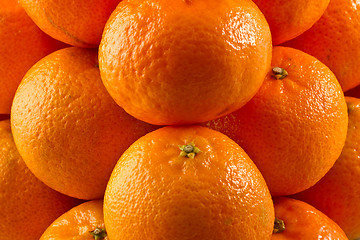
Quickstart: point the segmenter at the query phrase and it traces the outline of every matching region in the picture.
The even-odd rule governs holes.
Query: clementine
[[[360,84],[360,69],[358,66],[358,60],[360,57],[360,50],[358,46],[360,45],[360,1],[354,0],[331,0],[326,10],[320,19],[308,30],[296,38],[283,45],[299,49],[315,57],[329,67],[335,74],[344,92]]]
[[[284,42],[294,38],[298,36],[307,30],[316,22],[317,22],[325,11],[330,1],[331,0],[274,0],[270,1],[266,0],[253,0],[265,16],[269,24],[272,36],[273,45],[277,45]]]
[[[104,201],[104,220],[109,239],[114,240],[124,239],[131,240],[145,239],[149,240],[158,239],[187,240],[244,239],[271,239],[274,221],[274,211],[271,196],[262,175],[244,151],[233,141],[219,132],[200,126],[168,126],[154,131],[139,139],[126,150],[115,167],[106,189]]]
[[[360,238],[360,180],[360,154],[358,150],[360,142],[360,98],[346,97],[348,109],[349,121],[347,136],[345,145],[339,158],[331,169],[319,182],[309,189],[294,196],[296,198],[309,203],[327,215],[337,223],[345,232],[349,239],[351,240]]]
[[[172,1],[162,0],[137,0],[133,1],[125,0],[120,3],[110,17],[106,25],[99,50],[99,59],[101,75],[105,86],[114,100],[130,114],[139,119],[152,124],[162,125],[185,124],[207,121],[227,114],[243,106],[256,92],[262,83],[267,71],[270,67],[271,55],[271,34],[265,18],[253,2],[249,0],[204,0],[190,1],[176,0]]]
[[[286,197],[274,198],[274,204],[276,220],[275,219],[274,233],[271,239],[274,240],[299,240],[322,239],[348,240],[344,232],[336,223],[323,213],[312,206],[302,201]]]
[[[100,42],[104,26],[111,13],[121,0],[90,0],[84,1],[62,0],[19,0],[19,1],[27,13],[42,30],[54,38],[74,46],[82,47],[97,48]]]
[[[46,230],[41,237],[40,240],[67,240],[71,239],[82,240],[108,240],[104,223],[103,214],[103,200],[92,200],[79,205],[73,208],[62,215],[53,222]]]
[[[338,81],[328,67],[313,57],[299,50],[279,46],[273,48],[273,59],[272,64],[273,68],[268,74],[262,86],[255,96],[242,108],[224,117],[203,124],[227,135],[239,144],[250,156],[262,173],[273,196],[282,195],[287,195],[302,191],[318,182],[333,165],[340,154],[345,142],[348,120],[345,98]]]
[[[0,0],[0,34],[1,38],[0,51],[0,114],[9,114],[10,112],[12,101],[16,90],[21,80],[29,68],[42,58],[54,51],[67,46],[60,42],[59,42],[42,32],[28,16],[17,0]]]
[[[73,207],[81,203],[80,200],[74,199],[55,191],[44,184],[33,175],[27,167],[17,150],[11,132],[9,120],[4,120],[0,122],[0,210],[0,224],[1,240],[38,240],[47,227],[59,216]]]
[[[65,194],[82,199],[94,199],[103,197],[107,182],[112,170],[123,151],[127,149],[131,143],[146,133],[155,129],[155,126],[140,121],[129,115],[114,102],[103,85],[100,76],[97,59],[97,51],[92,49],[85,49],[70,47],[55,52],[42,59],[27,72],[15,95],[11,112],[11,124],[15,142],[23,159],[32,172],[47,185]]]

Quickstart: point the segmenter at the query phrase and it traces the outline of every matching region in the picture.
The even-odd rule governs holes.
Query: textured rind
[[[224,135],[204,127],[194,126],[187,127],[167,127],[159,129],[144,136],[134,143],[122,156],[115,167],[107,187],[104,200],[104,217],[110,239],[166,239],[180,240],[251,239],[270,239],[274,218],[272,200],[264,180],[257,168],[242,149],[234,142]],[[179,156],[180,151],[178,145],[189,144],[192,141],[201,151],[192,159]]]
[[[59,217],[48,227],[39,240],[70,239],[91,240],[95,238],[89,233],[97,228],[101,229],[105,228],[104,224],[103,215],[103,203],[102,199],[99,200],[94,200],[85,202],[71,209],[63,214]],[[108,240],[108,238],[106,237],[100,240]]]
[[[348,111],[349,120],[347,136],[345,144],[341,154],[331,169],[319,182],[309,189],[294,196],[296,198],[309,203],[324,213],[336,222],[345,232],[350,239],[356,239],[360,238],[360,180],[359,182],[360,174],[360,154],[358,150],[360,142],[360,98],[346,97],[349,110]]]
[[[274,198],[274,205],[276,218],[281,219],[285,225],[285,230],[282,232],[273,234],[272,240],[284,240],[295,239],[299,240],[320,239],[327,239],[348,240],[347,236],[341,228],[332,220],[322,212],[305,202],[287,197],[281,197],[277,198]]]
[[[1,38],[0,59],[0,114],[10,114],[11,105],[14,95],[19,84],[29,68],[42,58],[54,51],[67,46],[63,43],[59,42],[47,35],[38,28],[17,1],[0,0],[0,34]]]
[[[6,233],[1,236],[1,240],[13,240],[17,239],[28,240],[37,240],[45,230],[56,218],[76,205],[81,203],[81,201],[66,196],[48,187],[33,175],[29,170],[18,152],[11,133],[10,124],[10,120],[4,120],[0,122],[0,208],[1,208],[0,215],[0,231]]]
[[[91,48],[97,48],[101,40],[103,29],[108,18],[117,5],[122,0],[90,0],[84,1],[62,0],[19,0],[19,1],[27,13],[40,29],[54,38],[73,46]]]
[[[124,1],[119,4],[107,23],[99,49],[99,61],[102,78],[105,86],[116,102],[130,114],[144,121],[160,125],[185,124],[200,122],[222,116],[244,105],[255,93],[259,88],[270,65],[271,53],[271,37],[268,25],[264,17],[255,4],[250,1],[237,2],[232,0],[212,1],[196,0],[188,4],[184,1],[177,0],[171,3],[163,0],[154,1]]]
[[[60,192],[82,199],[94,199],[103,197],[107,182],[112,170],[124,150],[139,137],[156,128],[156,127],[138,120],[129,115],[115,103],[109,95],[101,82],[97,59],[97,51],[93,50],[70,47],[53,53],[44,58],[30,69],[19,86],[13,102],[11,113],[11,121],[15,142],[23,159],[34,174],[45,183]]]
[[[290,0],[286,1],[282,0],[274,0],[270,1],[266,0],[254,0],[254,1],[265,16],[267,21],[269,24],[272,36],[273,45],[278,45],[284,42],[292,39],[300,35],[310,28],[318,21],[325,11],[330,1],[328,0]]]
[[[315,57],[329,67],[333,71],[340,83],[344,92],[360,84],[360,69],[358,66],[358,60],[360,57],[360,51],[358,46],[360,45],[360,11],[359,13],[360,2],[356,0],[331,0],[326,10],[320,19],[307,31],[296,38],[285,43],[282,45],[299,49]]]
[[[272,195],[287,195],[302,191],[314,185],[333,165],[340,154],[345,142],[348,119],[345,98],[338,81],[332,72],[323,64],[312,56],[295,49],[283,47],[274,47],[272,65],[285,69],[289,75],[281,80],[274,79],[270,71],[262,86],[255,96],[242,108],[224,117],[203,124],[224,133],[239,144],[250,156],[262,173],[267,182]]]

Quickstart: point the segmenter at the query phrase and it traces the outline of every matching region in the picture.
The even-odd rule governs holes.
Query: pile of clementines
[[[1,240],[201,240],[360,239],[360,64],[360,1],[350,0],[173,0],[0,0],[0,224]]]

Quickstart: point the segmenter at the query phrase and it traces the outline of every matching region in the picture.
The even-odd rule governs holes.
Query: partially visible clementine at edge
[[[58,41],[45,34],[30,18],[17,0],[0,0],[0,34],[1,38],[0,51],[0,114],[10,114],[11,106],[15,92],[21,80],[28,70],[38,61],[55,50],[66,47],[66,44]]]
[[[344,231],[350,240],[360,239],[360,163],[360,155],[359,151],[360,139],[360,98],[346,97],[348,111],[349,121],[346,142],[341,154],[329,172],[317,183],[312,187],[293,196],[312,205],[324,213],[336,222]]]
[[[313,26],[318,21],[325,11],[330,1],[330,0],[257,0],[253,0],[265,16],[269,24],[272,36],[273,45],[277,45],[292,39],[300,35]]]
[[[360,29],[360,2],[356,0],[330,0],[330,3],[322,16],[311,28],[296,38],[284,43],[284,46],[296,48],[301,50],[315,57],[329,67],[335,74],[344,92],[349,90],[360,84],[360,70],[358,60],[360,57]]]
[[[103,199],[98,199],[85,202],[71,209],[63,214],[52,223],[49,226],[46,230],[41,236],[40,240],[98,240],[108,240],[104,224],[103,213]]]
[[[58,217],[73,207],[81,203],[82,201],[64,195],[52,189],[47,186],[32,174],[21,157],[16,147],[11,131],[9,120],[2,120],[0,123],[0,212],[0,240],[38,240],[47,227]]]
[[[314,207],[302,201],[287,197],[276,197],[274,201],[275,214],[276,218],[274,226],[274,232],[271,239],[274,240],[302,240],[319,239],[336,240],[348,240],[347,236],[341,228],[331,219],[323,213]]]
[[[19,0],[20,3],[31,18],[44,32],[58,40],[73,46],[89,48],[97,48],[100,42],[105,24],[113,10],[121,0],[88,0],[84,1],[64,0]]]

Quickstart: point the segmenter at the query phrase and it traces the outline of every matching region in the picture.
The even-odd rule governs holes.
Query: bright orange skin
[[[287,46],[297,48],[315,57],[329,67],[333,71],[341,85],[344,92],[360,84],[360,70],[358,62],[360,58],[360,10],[360,2],[356,0],[331,0],[326,10],[320,19],[307,31],[296,38],[284,44]]]
[[[1,240],[38,240],[47,227],[59,216],[73,207],[81,203],[79,200],[71,198],[53,190],[45,185],[32,174],[26,166],[17,150],[11,133],[9,120],[0,121],[0,207],[0,224]]]
[[[0,34],[1,38],[0,53],[0,114],[10,114],[11,105],[15,92],[21,80],[29,68],[42,58],[54,51],[66,46],[66,45],[50,37],[40,30],[28,16],[17,0],[0,0]]]
[[[79,205],[73,208],[62,215],[53,222],[46,230],[41,236],[40,240],[81,240],[94,240],[94,237],[89,233],[97,228],[105,228],[103,216],[103,200],[92,200]],[[108,240],[108,238],[106,237],[101,240]]]
[[[154,131],[137,140],[122,156],[115,167],[106,190],[104,201],[104,219],[109,239],[114,240],[124,239],[131,240],[145,239],[150,240],[205,240],[226,239],[230,240],[247,239],[271,239],[274,217],[273,203],[265,182],[259,171],[244,151],[234,142],[223,134],[201,126],[173,127],[169,126]],[[193,142],[201,151],[193,159],[179,156],[180,150],[178,145],[184,145]]]
[[[312,206],[302,201],[284,197],[274,198],[275,216],[285,222],[285,230],[280,233],[274,233],[271,239],[274,240],[309,240],[313,239],[342,240],[348,240],[344,232],[336,223],[323,213]]]
[[[172,1],[164,0],[140,0],[130,1],[126,0],[120,3],[107,22],[99,50],[99,59],[101,74],[105,86],[116,102],[130,114],[146,122],[159,125],[187,124],[207,121],[227,114],[243,106],[258,90],[270,66],[271,56],[271,36],[269,27],[263,15],[252,1],[222,0],[176,0]]]
[[[265,16],[269,24],[272,36],[273,45],[277,45],[284,42],[292,39],[298,36],[313,26],[314,23],[319,20],[322,15],[325,11],[330,1],[331,0],[271,0],[273,1],[265,0],[253,0]]]
[[[93,50],[70,47],[53,53],[44,58],[30,69],[19,86],[12,105],[11,118],[12,129],[15,141],[21,155],[28,166],[35,175],[49,186],[65,194],[82,199],[91,199],[102,198],[112,170],[121,155],[136,139],[150,131],[156,127],[140,121],[130,116],[114,102],[107,92],[102,83],[97,63],[97,51]]]
[[[287,70],[288,76],[281,80],[277,80],[272,76],[272,72],[269,72],[262,86],[256,95],[242,108],[222,118],[208,122],[204,125],[226,134],[240,145],[250,156],[262,173],[273,196],[292,194],[306,189],[315,184],[333,165],[340,154],[345,142],[348,120],[346,102],[340,86],[334,74],[323,64],[311,56],[295,49],[282,47],[274,47],[272,66],[277,66]]]
[[[360,143],[360,99],[356,98],[346,97],[347,105],[348,103],[349,122],[346,143],[340,156],[332,168],[316,185],[305,191],[294,196],[309,203],[323,212],[337,223],[345,232],[350,240],[360,238],[360,196],[359,192],[360,186],[360,154],[358,150]]]
[[[116,7],[121,0],[88,0],[84,1],[62,0],[19,0],[19,1],[26,11],[27,13],[42,30],[54,38],[74,46],[83,47],[88,47],[93,48],[98,46],[100,42],[104,26],[111,13]]]

